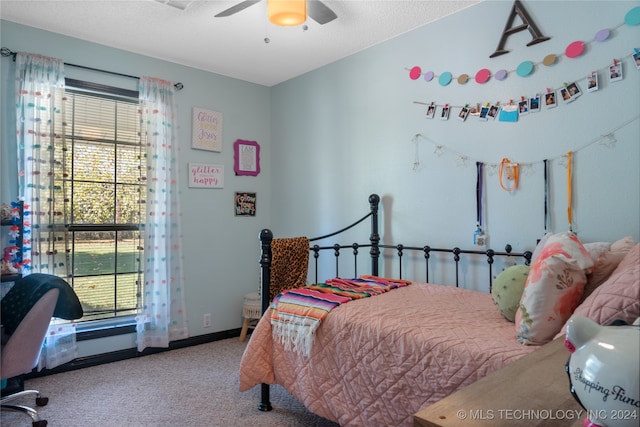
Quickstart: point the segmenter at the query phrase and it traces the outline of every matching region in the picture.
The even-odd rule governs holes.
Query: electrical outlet
[[[209,313],[203,315],[203,327],[207,328],[210,327],[211,327],[211,321],[212,323],[211,314]]]

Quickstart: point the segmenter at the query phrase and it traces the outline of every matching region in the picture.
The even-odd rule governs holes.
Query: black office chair
[[[66,281],[56,276],[38,273],[34,273],[17,281],[1,301],[2,339],[1,367],[0,373],[3,380],[19,376],[31,372],[37,364],[43,343],[52,317],[73,320],[81,318],[83,314],[82,306],[75,293]],[[33,427],[42,427],[47,425],[47,421],[40,418],[36,410],[27,406],[8,403],[28,395],[35,395],[37,407],[48,404],[48,399],[35,390],[23,390],[0,398],[1,410],[10,410],[24,412],[31,416]]]

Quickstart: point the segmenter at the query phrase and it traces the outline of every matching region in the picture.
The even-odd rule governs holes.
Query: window
[[[59,185],[63,188],[67,205],[69,222],[66,233],[58,234],[56,238],[67,238],[66,280],[71,284],[83,305],[84,315],[81,321],[110,319],[137,314],[141,302],[140,289],[143,279],[142,253],[143,235],[142,222],[145,210],[145,149],[141,137],[138,93],[67,79],[66,84],[63,123],[60,128],[61,141],[66,147],[62,154],[66,170]]]

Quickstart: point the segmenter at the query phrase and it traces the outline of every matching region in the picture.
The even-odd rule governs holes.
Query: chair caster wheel
[[[33,421],[32,424],[33,427],[46,427],[47,425],[47,421],[45,420],[41,420],[37,421]]]
[[[47,397],[37,397],[36,400],[36,405],[39,406],[43,406],[47,405],[49,398]]]

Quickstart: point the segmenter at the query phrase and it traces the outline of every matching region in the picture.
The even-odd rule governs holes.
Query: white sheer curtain
[[[67,253],[68,196],[63,182],[66,158],[64,141],[58,141],[62,136],[62,113],[64,106],[64,64],[62,60],[33,54],[16,53],[16,120],[18,179],[18,196],[24,203],[26,212],[23,232],[22,274],[27,276],[31,271],[66,276],[68,272]]]
[[[188,337],[187,323],[184,300],[184,282],[180,217],[177,124],[177,109],[174,88],[170,82],[155,78],[141,77],[139,84],[139,92],[143,143],[146,139],[147,171],[146,178],[147,186],[144,252],[144,282],[142,300],[143,306],[137,320],[137,340],[138,352],[148,347],[168,347],[170,341]]]
[[[16,54],[15,82],[16,94],[16,131],[18,174],[18,198],[24,202],[25,213],[22,240],[22,274],[26,275],[35,272],[57,275],[64,278],[68,277],[70,266],[68,260],[69,249],[68,228],[70,194],[65,182],[69,157],[63,130],[64,95],[65,85],[63,60],[21,52]],[[39,362],[38,368],[52,368],[76,358],[75,324],[61,325],[52,324],[47,334]]]

